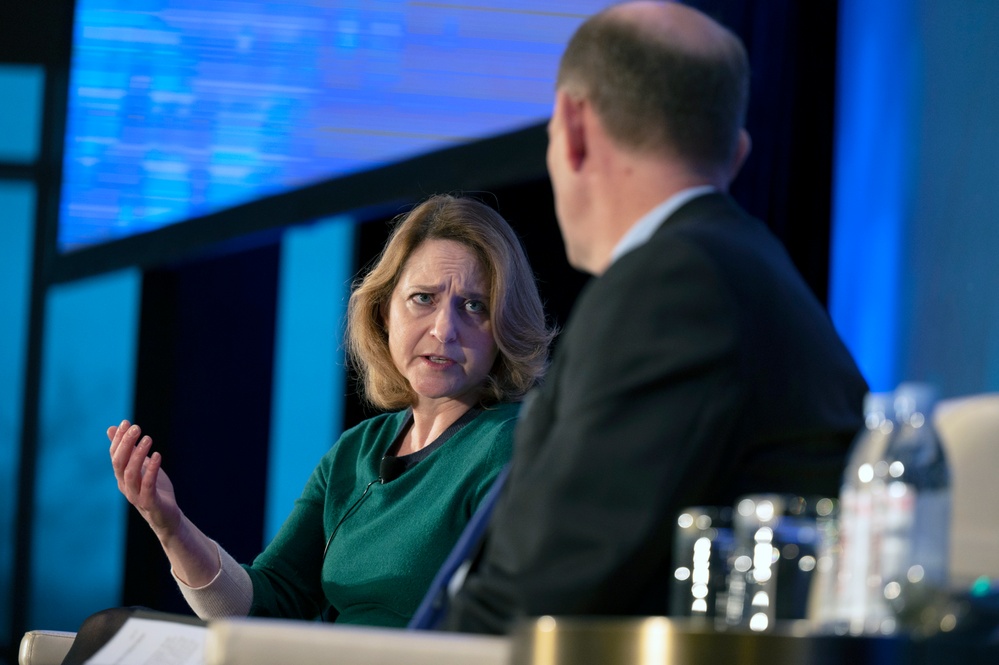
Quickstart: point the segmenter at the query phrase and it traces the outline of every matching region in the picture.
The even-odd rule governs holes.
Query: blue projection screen
[[[611,3],[606,0],[506,0],[447,2],[336,0],[239,1],[167,0],[77,0],[58,244],[63,252],[145,232],[257,198],[440,148],[514,130],[543,120],[549,115],[557,63],[569,35],[585,17]]]

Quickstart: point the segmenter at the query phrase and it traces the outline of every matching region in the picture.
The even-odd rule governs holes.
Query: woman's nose
[[[442,343],[446,343],[454,341],[457,335],[457,323],[456,318],[457,314],[449,307],[441,307],[436,316],[431,334]]]

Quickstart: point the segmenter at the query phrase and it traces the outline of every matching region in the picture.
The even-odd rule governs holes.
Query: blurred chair
[[[33,630],[25,633],[20,643],[18,661],[19,665],[60,665],[72,646],[75,636],[75,632],[69,632],[45,630]]]
[[[939,401],[934,420],[946,452],[951,472],[952,498],[952,512],[950,554],[950,578],[953,585],[964,586],[981,576],[999,579],[999,511],[995,497],[999,467],[999,393],[987,393]]]
[[[505,637],[434,631],[395,629],[258,618],[234,618],[210,622],[206,639],[204,660],[206,665],[307,665],[315,663],[340,663],[352,665],[393,665],[401,663],[408,665],[509,665],[510,641]]]

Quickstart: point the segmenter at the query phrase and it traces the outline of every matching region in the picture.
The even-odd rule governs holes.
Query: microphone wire
[[[368,483],[360,496],[343,515],[335,526],[326,542],[322,555],[320,569],[320,580],[322,577],[322,570],[328,550],[332,541],[338,530],[347,518],[355,511],[367,494],[371,486],[381,481],[380,477]],[[319,616],[321,622],[325,623],[327,620],[326,615],[331,606],[327,605],[327,609],[320,612]]]
[[[343,515],[335,526],[326,542],[321,559],[321,570],[330,545],[339,528],[344,522],[357,508],[368,492],[371,486],[381,481],[380,477],[368,483],[360,496]]]

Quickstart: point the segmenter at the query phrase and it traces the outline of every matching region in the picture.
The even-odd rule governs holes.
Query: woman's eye
[[[472,313],[484,313],[487,311],[486,304],[480,301],[472,300],[465,303],[466,310]]]
[[[412,296],[412,300],[418,304],[432,304],[432,298],[431,294],[425,293],[418,293]]]

